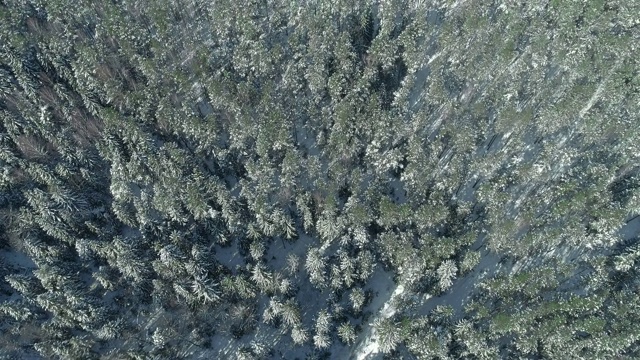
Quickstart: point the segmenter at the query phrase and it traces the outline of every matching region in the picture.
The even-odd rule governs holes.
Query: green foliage
[[[64,358],[175,358],[196,356],[262,358],[269,356],[268,340],[288,354],[331,357],[336,335],[347,348],[355,346],[358,327],[374,326],[380,352],[427,358],[588,358],[638,357],[638,283],[639,145],[638,4],[627,1],[551,1],[546,7],[536,3],[356,1],[266,3],[253,1],[111,2],[25,0],[0,3],[0,314],[0,348],[29,357]],[[387,274],[395,283],[383,289]],[[223,349],[205,349],[228,341]]]

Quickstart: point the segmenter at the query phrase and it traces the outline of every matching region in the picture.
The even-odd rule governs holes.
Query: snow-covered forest
[[[0,0],[0,359],[632,359],[640,356],[640,1],[373,0],[171,0]]]

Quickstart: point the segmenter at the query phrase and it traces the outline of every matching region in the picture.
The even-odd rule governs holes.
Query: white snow
[[[612,67],[606,77],[602,80],[589,100],[585,105],[579,112],[580,119],[581,117],[582,119],[595,103],[601,95],[604,88],[604,86],[618,66],[619,62]]]
[[[447,15],[451,15],[449,14],[454,11],[457,8],[465,3],[468,0],[456,0],[449,8],[447,12]]]
[[[461,315],[465,302],[474,290],[476,285],[483,279],[497,272],[501,266],[499,263],[500,257],[486,249],[482,254],[479,264],[469,273],[455,280],[451,288],[443,295],[436,297],[427,298],[417,310],[416,313],[425,315],[430,313],[437,305],[450,305],[454,310],[456,315]]]
[[[443,51],[442,51],[437,52],[437,53],[430,57],[427,63],[427,65],[429,65],[438,58],[442,55]]]
[[[21,252],[15,251],[10,251],[0,250],[0,258],[4,263],[20,269],[20,268],[29,269],[34,269],[38,267],[36,265],[30,257],[25,254]]]
[[[215,247],[216,259],[222,264],[231,269],[233,269],[237,266],[243,266],[245,263],[244,258],[239,254],[237,246],[238,246],[237,242],[233,242],[230,246],[226,247],[222,247],[218,246]]]
[[[364,329],[360,337],[360,340],[353,349],[349,358],[353,358],[360,360],[370,359],[380,352],[378,341],[377,342],[376,330],[373,324],[377,318],[387,319],[394,315],[397,310],[395,304],[396,301],[405,291],[404,285],[400,284],[395,289],[380,311],[377,317],[368,323]]]

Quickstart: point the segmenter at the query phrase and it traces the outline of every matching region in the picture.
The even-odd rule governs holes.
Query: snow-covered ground
[[[481,255],[478,264],[469,272],[463,276],[461,276],[454,280],[452,286],[446,292],[439,296],[424,298],[414,311],[416,314],[425,315],[429,314],[434,308],[440,305],[446,305],[451,306],[454,310],[456,315],[460,315],[466,302],[474,290],[475,286],[483,279],[494,275],[503,266],[500,262],[500,257],[487,249],[485,243],[486,239],[485,235],[480,235],[471,248],[480,250]]]
[[[0,261],[8,265],[18,269],[34,269],[37,267],[33,260],[23,253],[15,251],[0,250]]]
[[[345,346],[341,344],[337,344],[331,349],[332,359],[355,359],[362,360],[375,358],[379,353],[379,347],[376,338],[376,333],[373,324],[378,317],[387,318],[391,317],[396,311],[395,301],[404,293],[404,286],[400,285],[396,286],[390,274],[377,267],[369,281],[367,289],[374,293],[374,297],[365,309],[365,312],[371,312],[372,316],[363,323],[361,331],[355,343],[351,346]]]
[[[375,327],[373,325],[373,321],[366,324],[363,330],[360,340],[351,351],[351,355],[350,358],[361,360],[371,359],[380,353],[380,350]],[[397,309],[394,303],[398,297],[402,295],[405,291],[404,287],[401,283],[395,289],[388,300],[387,300],[377,316],[377,318],[387,319],[394,315]]]

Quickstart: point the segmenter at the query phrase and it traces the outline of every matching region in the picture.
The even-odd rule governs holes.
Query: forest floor
[[[379,345],[376,338],[377,337],[376,330],[372,323],[370,322],[365,325],[360,337],[360,341],[352,348],[349,358],[360,360],[370,359],[380,353]],[[395,301],[404,294],[405,290],[404,286],[401,284],[394,289],[393,293],[387,295],[389,299],[384,304],[378,315],[378,318],[387,319],[394,315],[396,311]]]
[[[348,346],[341,344],[337,344],[331,349],[332,358],[339,359],[356,359],[360,360],[369,359],[374,355],[379,353],[379,347],[376,340],[376,332],[373,323],[378,317],[388,318],[396,312],[395,300],[404,293],[404,287],[401,285],[396,286],[390,274],[377,267],[369,282],[370,286],[367,290],[371,290],[375,294],[372,300],[365,309],[365,312],[372,313],[371,317],[365,317],[365,321],[361,325],[362,329],[354,345]]]
[[[354,345],[348,346],[336,340],[328,350],[332,359],[373,359],[382,357],[377,340],[376,330],[373,325],[377,319],[391,317],[399,310],[396,306],[398,300],[407,295],[407,286],[401,282],[395,285],[391,274],[377,266],[365,289],[375,294],[371,301],[363,311],[371,316],[365,316],[359,335]],[[471,296],[477,284],[501,271],[512,274],[530,265],[524,262],[501,263],[501,257],[490,251],[486,244],[486,236],[480,235],[472,247],[482,253],[479,262],[471,271],[455,280],[450,289],[438,296],[424,295],[415,305],[414,314],[426,315],[439,305],[449,305],[454,309],[456,318],[462,315],[465,303]],[[255,331],[236,342],[229,334],[217,334],[213,337],[211,350],[194,349],[198,359],[232,359],[237,357],[240,348],[247,347],[256,349],[265,348],[277,349],[272,358],[291,359],[303,359],[315,352],[310,341],[306,346],[295,346],[292,341],[289,332],[258,321]],[[315,288],[306,278],[302,265],[311,245],[320,245],[317,240],[303,235],[295,242],[275,241],[269,246],[266,257],[270,269],[284,272],[287,254],[296,254],[301,261],[299,289],[296,299],[300,305],[303,325],[308,331],[310,338],[314,335],[315,316],[327,305],[328,294]],[[430,74],[429,65],[441,56],[447,56],[447,48],[427,54],[422,67],[418,69],[409,98],[410,108],[418,108]],[[233,268],[246,265],[237,248],[237,243],[228,248],[216,248],[216,257],[226,266]],[[296,126],[296,141],[311,155],[319,155],[316,140],[301,126]],[[488,146],[482,143],[477,156],[484,156],[493,151],[500,151],[509,134],[497,138],[487,137]],[[590,110],[602,93],[610,74],[601,82],[589,100],[579,112],[581,118]],[[554,250],[546,256],[562,257],[566,261],[572,261],[581,251],[567,247]],[[623,227],[620,232],[625,240],[637,235],[640,228],[640,217]],[[484,96],[489,83],[467,90],[461,97],[461,101],[470,101],[472,96]],[[472,201],[475,178],[463,186],[458,198],[462,201]],[[396,180],[391,183],[397,204],[406,202],[402,181]],[[429,134],[434,134],[447,115],[444,106],[433,114],[436,119]],[[502,70],[494,79],[499,79],[513,71],[523,56],[516,56],[508,67]],[[465,5],[466,0],[457,0],[447,9],[448,14]],[[569,164],[561,163],[554,170],[554,175],[566,171]],[[265,297],[259,301],[259,315],[264,309],[266,303]],[[523,161],[530,161],[534,155],[532,150],[524,155]],[[527,148],[534,148],[533,139],[528,139]],[[512,191],[523,191],[523,196],[527,191],[523,187]],[[206,114],[209,109],[201,109]]]
[[[446,305],[450,306],[454,309],[456,317],[460,316],[463,312],[465,301],[469,299],[475,288],[475,285],[479,283],[485,278],[489,277],[497,273],[503,265],[500,264],[500,257],[483,246],[479,263],[475,266],[473,270],[461,277],[453,281],[451,288],[444,293],[438,296],[429,297],[422,300],[415,311],[415,314],[423,315],[427,315],[435,308],[440,305],[444,306]],[[477,240],[484,241],[484,235]]]

